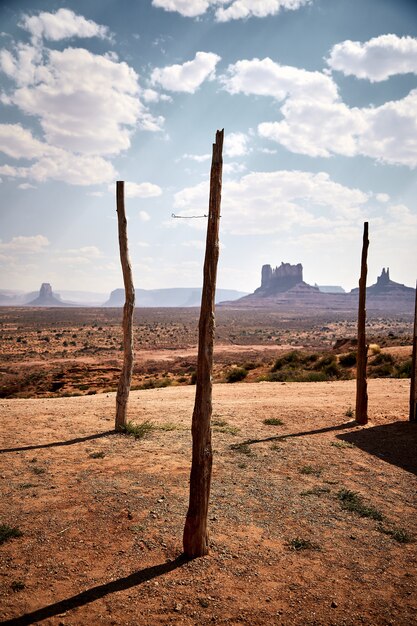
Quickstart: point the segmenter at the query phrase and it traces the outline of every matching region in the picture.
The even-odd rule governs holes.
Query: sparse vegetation
[[[287,545],[290,549],[295,551],[310,550],[318,550],[319,546],[311,542],[310,540],[299,537],[295,537],[289,541]]]
[[[309,465],[305,465],[299,469],[300,474],[307,475],[313,475],[318,477],[321,473],[321,468],[314,468],[313,466]]]
[[[336,440],[338,441],[333,441],[332,440],[331,445],[337,448],[352,448],[356,447],[351,443],[346,441],[340,440]]]
[[[95,459],[100,459],[105,457],[105,453],[102,451],[96,451],[98,452],[93,452],[89,454],[89,457]]]
[[[281,419],[277,418],[267,418],[263,420],[263,423],[266,425],[280,426],[283,425],[283,421]]]
[[[229,370],[226,374],[226,380],[228,383],[232,383],[237,382],[244,380],[247,376],[248,374],[247,370],[241,367],[233,367],[233,368]]]
[[[399,543],[410,543],[412,540],[411,536],[406,530],[397,527],[389,528],[380,524],[377,528],[381,533],[391,536],[393,539]]]
[[[353,491],[343,488],[338,492],[337,497],[343,509],[355,513],[361,517],[370,518],[379,521],[383,521],[383,516],[381,512],[372,506],[364,503],[362,496]]]
[[[136,423],[132,421],[128,421],[124,429],[127,435],[133,435],[136,439],[140,439],[144,437],[148,434],[155,429],[155,425],[149,420],[146,420],[140,423]]]
[[[345,415],[347,417],[352,418],[354,415],[354,409],[353,411],[352,407],[350,407],[346,410]]]
[[[13,527],[7,524],[0,524],[0,545],[1,545],[10,539],[19,537],[23,534],[17,526]]]
[[[346,354],[340,355],[339,360],[339,364],[343,367],[347,368],[352,367],[356,365],[357,358],[356,354],[357,353],[352,351]]]

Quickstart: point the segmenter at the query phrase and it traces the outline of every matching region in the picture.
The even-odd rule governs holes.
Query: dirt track
[[[354,405],[355,381],[323,383],[273,383],[216,385],[214,391],[214,468],[210,514],[211,555],[185,564],[179,557],[186,508],[190,453],[190,424],[195,388],[191,386],[132,392],[130,417],[138,423],[148,418],[158,427],[143,440],[112,434],[115,394],[51,399],[0,401],[2,432],[2,510],[0,522],[19,527],[24,535],[6,542],[1,549],[2,619],[21,618],[8,623],[83,624],[242,624],[323,625],[392,624],[408,626],[417,623],[417,564],[415,522],[417,456],[417,428],[406,422],[409,380],[371,380],[369,386],[371,424],[360,430],[345,413]],[[344,488],[357,492],[384,517],[382,522],[344,510],[337,494]],[[400,543],[395,540],[400,528],[415,541]],[[264,425],[264,418],[281,418],[283,425]],[[301,543],[306,549],[292,549]]]

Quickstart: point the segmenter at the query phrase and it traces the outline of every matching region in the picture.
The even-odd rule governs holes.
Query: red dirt
[[[132,392],[129,411],[133,421],[151,420],[158,428],[141,440],[113,433],[115,394],[46,399],[0,400],[2,431],[2,510],[0,523],[19,527],[23,534],[1,546],[1,617],[13,624],[89,625],[230,624],[267,625],[387,625],[410,626],[417,623],[417,560],[415,527],[417,426],[407,423],[409,380],[369,380],[370,424],[364,428],[357,427],[345,413],[354,405],[355,381],[312,383],[274,383],[215,385],[213,422],[214,466],[210,515],[211,555],[188,563],[180,560],[182,532],[187,505],[190,458],[190,425],[195,388],[190,386]],[[342,509],[338,494],[344,487],[359,494],[384,517],[381,522]],[[401,528],[412,541],[403,544],[395,540]],[[304,550],[291,549],[292,540],[308,542]],[[280,418],[284,425],[264,425],[265,418]]]

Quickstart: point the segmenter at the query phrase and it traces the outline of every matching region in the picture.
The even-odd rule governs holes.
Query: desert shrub
[[[339,357],[339,364],[343,367],[351,367],[356,365],[357,359],[356,352],[350,352]]]
[[[336,356],[332,354],[333,355],[328,355],[324,356],[318,360],[314,366],[315,371],[316,370],[323,370],[327,367],[331,365],[336,364]]]
[[[393,367],[390,363],[386,363],[375,367],[373,367],[372,372],[371,371],[373,377],[390,377],[393,375],[394,371]]]
[[[226,373],[226,380],[228,383],[232,383],[241,381],[246,377],[248,373],[247,370],[241,367],[234,367]]]
[[[383,517],[382,513],[372,506],[365,504],[362,497],[358,494],[344,488],[338,492],[337,496],[343,509],[353,512],[362,517],[370,518],[378,521],[382,521]]]
[[[284,367],[296,367],[300,361],[300,355],[298,351],[293,351],[286,354],[281,357],[277,358],[271,370],[271,372],[277,371]]]
[[[408,360],[399,364],[397,364],[395,369],[394,376],[397,378],[411,378],[412,363],[412,359],[408,359]]]
[[[125,433],[133,436],[137,439],[144,437],[155,428],[154,424],[151,421],[147,420],[138,424],[132,421],[129,421],[124,428]]]
[[[381,348],[379,345],[379,344],[374,343],[369,345],[369,351],[372,355],[376,355],[381,353]]]
[[[23,534],[22,533],[18,527],[14,527],[10,526],[7,524],[0,524],[0,545],[12,538],[16,538],[21,536]]]
[[[191,385],[195,385],[197,381],[197,372],[195,371],[194,370],[191,374],[190,383]]]
[[[258,367],[258,364],[254,362],[246,362],[243,367],[248,371],[255,369]]]
[[[263,420],[263,423],[266,425],[273,425],[278,426],[283,425],[283,423],[281,419],[277,418],[267,418]]]
[[[315,544],[313,544],[310,540],[298,537],[291,539],[288,543],[288,547],[292,550],[298,551],[305,550],[316,550],[320,548]]]
[[[373,360],[371,364],[371,365],[376,366],[386,364],[394,364],[394,357],[389,353],[384,353],[380,352],[382,353],[377,354]]]

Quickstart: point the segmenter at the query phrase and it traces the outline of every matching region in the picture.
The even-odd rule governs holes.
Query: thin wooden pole
[[[117,181],[116,186],[116,195],[120,257],[123,275],[125,294],[125,303],[123,313],[123,337],[124,357],[122,369],[119,380],[116,401],[116,410],[115,429],[118,431],[123,431],[126,424],[127,406],[130,389],[133,367],[133,315],[135,304],[135,291],[133,283],[132,271],[128,252],[127,223],[125,211],[124,194],[124,181]]]
[[[366,321],[366,290],[367,268],[367,254],[369,245],[368,232],[368,222],[364,222],[363,240],[361,264],[361,273],[359,283],[358,329],[357,366],[356,408],[356,414],[355,419],[358,424],[365,425],[368,421],[368,416],[367,412],[368,406],[367,381],[366,375],[367,363],[367,355],[368,347],[366,343],[366,331],[365,327]]]
[[[415,308],[414,321],[413,338],[412,361],[411,375],[410,396],[410,413],[409,417],[410,421],[417,422],[417,367],[416,363],[417,359],[417,281],[416,284]]]
[[[210,183],[209,215],[208,217],[203,287],[199,325],[199,338],[195,403],[192,421],[192,464],[191,469],[189,503],[183,535],[184,554],[191,559],[208,554],[208,530],[207,525],[212,466],[211,426],[212,404],[212,375],[215,320],[214,314],[217,267],[219,252],[219,230],[222,178],[222,153],[224,130],[216,131],[216,141],[213,148]]]

